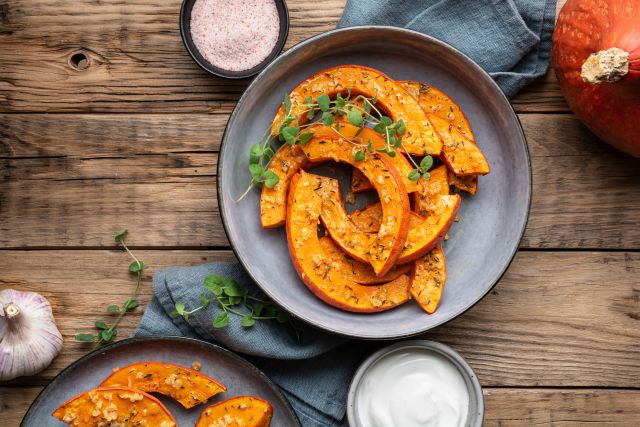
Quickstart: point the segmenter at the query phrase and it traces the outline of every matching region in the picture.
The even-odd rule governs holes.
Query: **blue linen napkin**
[[[241,317],[229,315],[230,323],[226,328],[219,329],[213,328],[212,321],[221,312],[216,304],[210,304],[206,309],[195,312],[185,321],[181,316],[173,319],[170,315],[178,301],[184,303],[189,310],[201,304],[200,295],[206,292],[203,286],[204,279],[207,275],[216,274],[233,279],[256,295],[263,295],[240,265],[232,263],[215,263],[193,267],[180,267],[161,270],[154,273],[153,282],[154,297],[147,307],[140,324],[134,333],[135,336],[184,336],[207,340],[241,354],[261,369],[281,388],[299,417],[304,427],[330,427],[347,426],[345,418],[346,396],[349,382],[354,371],[363,358],[375,347],[374,343],[348,341],[343,338],[325,333],[313,327],[302,325],[299,337],[290,325],[269,321],[257,321],[253,327],[248,329],[241,326]]]
[[[432,36],[450,44],[470,57],[491,75],[507,96],[511,98],[522,88],[545,73],[549,65],[552,34],[555,20],[556,0],[348,0],[338,28],[365,25],[388,25],[410,29]]]

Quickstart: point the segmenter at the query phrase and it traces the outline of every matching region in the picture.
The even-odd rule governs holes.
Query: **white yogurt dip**
[[[431,350],[416,348],[407,348],[387,354],[367,369],[362,378],[355,394],[355,413],[363,427],[454,427],[466,425],[469,408],[469,394],[464,378],[456,366],[447,358]]]

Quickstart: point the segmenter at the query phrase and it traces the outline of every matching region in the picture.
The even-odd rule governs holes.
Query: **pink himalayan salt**
[[[191,13],[191,36],[196,47],[205,59],[213,65],[222,69],[230,71],[241,71],[250,69],[260,64],[271,53],[277,42],[279,34],[279,15],[274,0],[196,0]]]

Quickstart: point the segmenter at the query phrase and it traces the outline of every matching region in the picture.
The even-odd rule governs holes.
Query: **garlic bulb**
[[[62,337],[56,325],[49,302],[42,296],[33,292],[23,292],[10,289],[0,290],[0,380],[10,380],[17,377],[36,374],[46,368],[60,351],[62,347]]]

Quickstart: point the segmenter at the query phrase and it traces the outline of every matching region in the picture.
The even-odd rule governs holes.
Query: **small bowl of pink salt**
[[[280,54],[286,41],[289,27],[289,19],[287,6],[285,0],[183,0],[180,16],[180,26],[182,39],[187,50],[195,62],[203,69],[216,76],[233,79],[240,79],[255,75]]]

